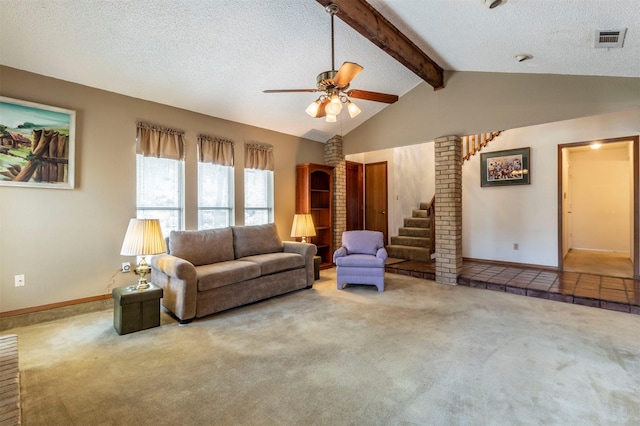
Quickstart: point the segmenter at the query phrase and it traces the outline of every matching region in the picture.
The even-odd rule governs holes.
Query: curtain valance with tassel
[[[273,146],[267,144],[252,143],[248,144],[245,144],[245,168],[274,171],[274,165]]]
[[[234,166],[234,142],[201,134],[198,137],[198,161],[204,163],[210,163],[225,166]]]
[[[136,149],[136,153],[148,157],[164,158],[178,160],[184,160],[184,132],[177,130],[166,128],[145,123],[137,122]]]

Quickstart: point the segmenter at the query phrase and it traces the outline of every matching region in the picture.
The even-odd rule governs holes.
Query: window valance
[[[245,144],[245,168],[274,171],[274,165],[273,146],[268,144],[253,143]]]
[[[198,161],[204,163],[210,163],[225,166],[234,166],[234,144],[232,141],[200,134],[198,137]]]
[[[164,158],[178,160],[184,160],[184,132],[145,123],[137,122],[136,149],[136,153],[148,157]]]

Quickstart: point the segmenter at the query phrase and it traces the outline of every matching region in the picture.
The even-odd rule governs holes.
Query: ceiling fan
[[[263,93],[309,92],[324,92],[321,96],[309,105],[305,111],[310,116],[316,118],[326,117],[326,122],[336,122],[336,117],[342,110],[342,104],[346,103],[350,118],[356,117],[361,111],[359,107],[348,98],[353,98],[393,104],[398,100],[398,95],[393,95],[356,89],[348,90],[351,81],[363,70],[362,66],[352,62],[344,62],[339,70],[335,71],[334,36],[334,17],[340,8],[335,4],[329,4],[325,9],[331,16],[331,39],[332,69],[321,73],[317,76],[317,87],[313,89],[292,89],[264,90]]]

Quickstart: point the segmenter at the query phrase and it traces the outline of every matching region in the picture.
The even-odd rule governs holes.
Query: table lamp
[[[306,243],[306,237],[316,236],[315,228],[311,214],[295,214],[294,217],[291,233],[291,237],[301,237],[303,243]]]
[[[126,256],[140,256],[141,259],[136,268],[136,274],[140,275],[136,286],[131,286],[131,290],[138,290],[145,289],[149,287],[146,277],[150,270],[144,256],[158,254],[166,252],[166,247],[160,224],[158,219],[136,219],[130,219],[121,250],[121,255]]]

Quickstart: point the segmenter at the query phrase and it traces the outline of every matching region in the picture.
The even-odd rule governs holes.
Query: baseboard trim
[[[112,294],[103,294],[105,295],[94,296],[85,298],[66,301],[20,309],[11,311],[0,312],[0,318],[12,317],[15,316],[45,311],[53,309],[66,307],[81,304],[104,300],[112,298]]]
[[[500,266],[520,268],[529,268],[545,270],[556,272],[560,269],[557,267],[542,265],[522,263],[493,260],[489,260],[472,258],[463,257],[463,262],[467,261],[470,262],[478,262],[486,264],[490,264]]]

